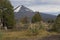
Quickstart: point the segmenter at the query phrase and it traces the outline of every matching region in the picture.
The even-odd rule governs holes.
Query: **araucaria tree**
[[[60,14],[59,14],[56,19],[52,29],[54,30],[52,31],[60,32]]]
[[[37,13],[32,17],[32,23],[40,22],[41,21],[41,17],[39,12],[35,12]]]
[[[10,0],[0,0],[0,7],[1,13],[0,11],[1,16],[1,20],[2,20],[3,27],[5,27],[5,26],[10,29],[11,28],[13,28],[15,23],[14,18],[14,12],[13,7],[10,2]]]

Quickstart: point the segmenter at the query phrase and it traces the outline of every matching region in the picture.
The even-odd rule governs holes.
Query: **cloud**
[[[35,11],[44,12],[60,12],[60,0],[11,0],[12,5],[15,7],[19,5],[23,5]]]
[[[43,10],[43,11],[46,10],[47,12],[48,10],[53,11],[53,10],[55,11],[58,10],[59,11],[60,7],[59,5],[60,5],[60,0],[10,0],[13,6],[14,5],[14,7],[19,5],[24,5],[24,6],[27,6],[27,7],[32,6],[30,7],[31,8],[33,9],[33,8],[37,10],[39,10],[39,7],[40,9]],[[58,8],[57,6],[59,6]],[[36,9],[36,8],[38,8],[38,9]],[[44,6],[41,6],[44,5]],[[57,5],[55,6],[55,5]],[[32,8],[32,7],[34,7]],[[35,7],[37,7],[35,8]],[[45,9],[43,10],[43,9]],[[55,10],[55,9],[57,9]],[[46,5],[47,5],[47,6]],[[50,6],[50,7],[49,7]],[[41,7],[41,8],[40,8]]]
[[[36,6],[33,6],[27,7],[35,11],[44,12],[59,12],[60,10],[60,6],[58,5],[40,5]]]
[[[60,0],[10,0],[14,6],[15,5],[17,4],[20,5],[18,4],[23,5],[28,5],[26,6],[35,5],[39,5],[50,4],[56,5],[60,5]]]
[[[60,6],[58,5],[40,5],[36,6],[33,6],[27,7],[34,11],[37,11],[46,13],[54,15],[56,15],[60,14]]]
[[[59,11],[60,11],[60,5],[59,7],[60,1],[60,0],[11,0],[11,1],[14,6],[14,7],[20,5],[24,5],[31,8],[31,9],[39,11],[39,10],[44,12],[48,11],[48,12],[52,11],[56,11],[54,12]],[[57,4],[57,5],[56,6],[56,4]]]
[[[39,4],[60,4],[60,0],[12,0],[10,1],[15,1],[22,2],[22,4],[26,4],[26,3],[29,4],[27,3],[32,4],[36,4],[34,5]],[[24,2],[25,3],[23,3],[23,2]]]
[[[32,0],[10,0],[11,2],[14,6],[19,5],[24,5],[29,6],[30,5],[34,5],[34,2],[36,1]]]

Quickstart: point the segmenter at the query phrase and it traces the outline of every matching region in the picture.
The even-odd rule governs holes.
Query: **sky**
[[[59,14],[60,10],[60,0],[10,0],[13,6],[16,7],[19,5],[23,5],[34,11],[45,12],[55,12],[52,14],[56,15]],[[57,14],[57,12],[58,12],[58,13]]]

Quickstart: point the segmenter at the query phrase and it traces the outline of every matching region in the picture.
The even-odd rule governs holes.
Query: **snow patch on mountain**
[[[19,10],[20,10],[22,6],[19,6],[15,8],[14,12],[19,12]]]

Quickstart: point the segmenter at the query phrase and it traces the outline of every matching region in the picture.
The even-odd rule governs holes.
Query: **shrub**
[[[35,12],[37,13],[32,17],[32,23],[40,22],[41,21],[41,17],[39,12]]]
[[[29,35],[32,36],[30,35],[34,36],[38,35],[39,31],[38,27],[37,26],[33,26],[29,28],[28,31],[28,35]]]
[[[60,14],[59,14],[56,19],[54,24],[52,28],[52,31],[59,32],[60,32]]]
[[[39,26],[39,29],[42,29],[43,28],[41,23]]]

